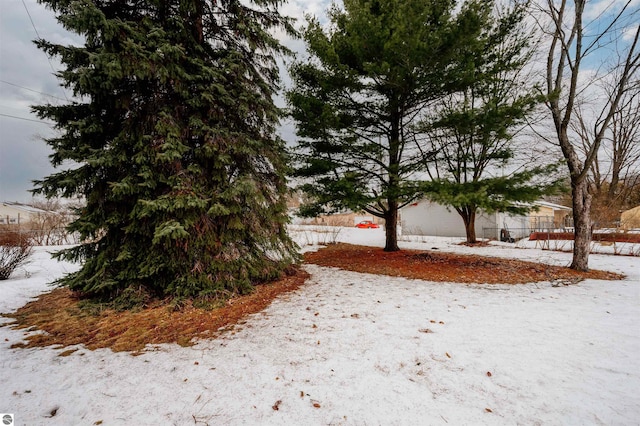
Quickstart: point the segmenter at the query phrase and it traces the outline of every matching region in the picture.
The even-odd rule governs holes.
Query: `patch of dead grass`
[[[45,333],[27,334],[25,338],[26,342],[15,344],[11,347],[39,347],[56,345],[62,347],[83,344],[87,349],[109,348],[115,351],[139,352],[147,345],[174,343],[184,346],[192,345],[195,338],[205,338],[215,336],[220,330],[229,328],[241,321],[246,315],[259,312],[268,306],[277,296],[297,289],[305,282],[309,275],[304,270],[298,270],[295,274],[271,283],[258,285],[251,294],[231,298],[223,307],[210,310],[194,307],[191,302],[186,302],[177,312],[164,302],[159,301],[146,308],[136,311],[119,311],[107,309],[97,313],[81,308],[81,301],[67,288],[58,288],[27,304],[14,313],[2,315],[16,321],[6,325],[20,329],[31,330],[40,330]],[[70,351],[64,351],[60,355],[70,355]]]

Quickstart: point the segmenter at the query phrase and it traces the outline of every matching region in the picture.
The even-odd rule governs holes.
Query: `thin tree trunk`
[[[476,234],[475,229],[475,222],[476,214],[475,210],[471,211],[466,210],[462,216],[463,220],[465,226],[466,238],[467,243],[473,244],[477,242]]]
[[[619,156],[615,152],[612,167],[612,175],[610,184],[608,190],[608,201],[612,202],[616,199],[618,186],[620,182],[620,174],[622,165],[617,157]]]
[[[400,184],[399,170],[400,166],[400,155],[401,145],[400,132],[402,115],[398,108],[394,108],[391,118],[391,128],[389,136],[389,155],[388,172],[389,176],[388,187],[389,194],[387,200],[388,209],[385,213],[385,223],[386,239],[384,251],[391,252],[400,250],[397,241],[397,226],[399,205],[397,196],[392,194],[399,194]]]
[[[203,19],[203,15],[204,11],[203,7],[203,3],[201,0],[197,0],[195,6],[194,32],[194,36],[198,43],[202,45],[204,42]]]

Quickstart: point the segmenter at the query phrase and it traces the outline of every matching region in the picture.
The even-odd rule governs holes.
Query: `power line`
[[[16,116],[11,115],[2,113],[0,113],[0,116],[27,121],[34,122],[42,124],[50,125],[50,126],[54,124],[54,123],[41,120],[32,119]]]
[[[22,0],[22,3],[28,16],[32,26],[39,40],[43,40],[39,33],[35,25],[28,8],[24,0]],[[55,75],[56,71],[53,66],[49,56],[45,54],[46,56],[51,69]],[[69,101],[64,90],[63,91],[61,87],[61,90],[66,100]]]
[[[25,90],[40,94],[56,99],[63,101],[65,101],[65,99],[46,93],[42,92],[32,89],[16,84],[0,79],[0,82],[3,83]]]

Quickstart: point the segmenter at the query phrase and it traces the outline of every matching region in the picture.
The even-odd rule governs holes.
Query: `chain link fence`
[[[516,242],[525,238],[540,241],[573,240],[574,232],[574,228],[570,226],[557,227],[549,226],[542,228],[535,227],[521,228],[512,228],[508,227],[496,228],[482,228],[482,235],[483,239],[507,242]],[[619,226],[619,224],[611,223],[598,227],[594,226],[592,229],[592,241],[597,242],[609,242],[640,243],[640,229],[627,229]]]

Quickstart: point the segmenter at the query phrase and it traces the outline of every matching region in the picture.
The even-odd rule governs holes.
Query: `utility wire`
[[[0,79],[0,82],[9,85],[29,91],[47,96],[56,99],[63,101],[65,101],[65,99],[46,93],[42,92],[32,89],[16,84]]]
[[[33,28],[39,40],[43,40],[39,33],[35,25],[31,15],[27,6],[24,0],[22,0],[22,3],[25,9],[30,21]],[[49,63],[50,67],[55,75],[56,71],[53,66],[50,57],[45,53],[46,56]],[[61,90],[66,100],[69,101],[66,94],[62,88],[61,89]]]
[[[0,113],[0,116],[27,121],[34,122],[42,124],[44,124],[52,126],[54,123],[41,120],[33,119],[26,118],[2,113]]]

